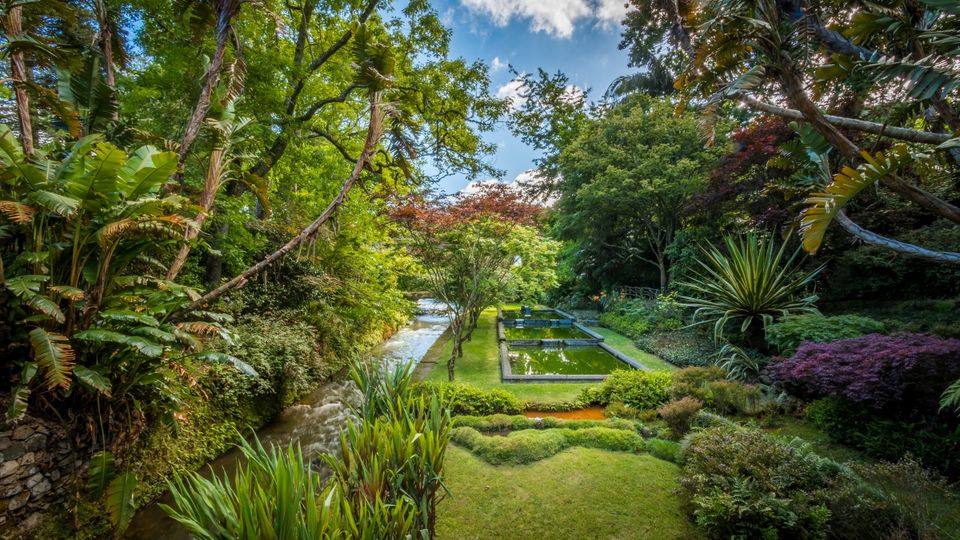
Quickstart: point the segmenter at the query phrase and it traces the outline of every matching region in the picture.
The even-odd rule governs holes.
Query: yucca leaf
[[[886,151],[882,151],[873,156],[866,152],[861,153],[866,162],[856,169],[846,166],[835,177],[822,193],[814,193],[806,199],[807,208],[802,212],[800,229],[804,248],[808,253],[816,253],[822,243],[824,236],[829,225],[843,206],[864,189],[872,185],[885,176],[895,172],[911,157],[905,145],[898,145]]]
[[[68,338],[60,334],[48,332],[41,328],[35,328],[28,335],[35,360],[43,374],[46,387],[50,389],[61,388],[66,389],[70,388],[72,371],[75,359],[75,353],[71,346]]]
[[[139,480],[133,473],[127,472],[115,477],[110,483],[107,488],[106,504],[111,523],[118,532],[126,529],[132,519],[136,509],[134,502],[134,493]]]

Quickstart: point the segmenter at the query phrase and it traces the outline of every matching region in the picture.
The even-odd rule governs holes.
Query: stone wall
[[[22,536],[39,523],[44,512],[53,504],[67,498],[69,485],[74,476],[74,472],[80,469],[82,461],[78,460],[71,440],[64,428],[55,424],[28,417],[14,425],[0,425],[0,537]]]

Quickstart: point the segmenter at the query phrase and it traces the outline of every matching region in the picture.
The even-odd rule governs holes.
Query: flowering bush
[[[789,390],[807,397],[839,396],[877,410],[909,404],[922,413],[936,409],[939,396],[950,383],[960,377],[960,339],[943,339],[921,334],[902,334],[893,336],[871,335],[825,343],[804,343],[790,359],[770,366],[768,370],[770,377],[785,384]]]

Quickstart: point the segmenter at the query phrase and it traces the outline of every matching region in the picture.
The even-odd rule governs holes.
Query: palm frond
[[[44,381],[48,389],[63,388],[61,389],[70,389],[73,366],[75,361],[75,353],[71,346],[68,338],[60,334],[49,332],[41,328],[34,328],[28,335],[34,359],[43,373]]]

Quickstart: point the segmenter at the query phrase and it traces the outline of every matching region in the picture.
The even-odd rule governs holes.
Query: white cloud
[[[462,0],[463,5],[471,11],[485,15],[492,19],[498,26],[506,26],[513,18],[529,19],[531,23],[531,29],[535,32],[544,32],[559,38],[569,38],[573,32],[576,20],[590,16],[592,9],[586,0]]]
[[[494,73],[504,70],[508,67],[508,63],[502,60],[497,56],[492,60],[490,64],[491,70]]]
[[[608,27],[618,28],[626,14],[628,9],[626,0],[599,0],[595,13],[601,25]]]
[[[576,85],[570,84],[565,87],[565,92],[561,99],[562,99],[568,103],[574,103],[581,100],[585,99],[585,93],[583,89]]]
[[[540,170],[536,169],[528,169],[515,177],[509,185],[516,189],[523,190],[529,197],[536,193],[539,187],[545,184],[549,184],[551,180],[542,174]],[[558,199],[556,195],[549,195],[542,194],[532,198],[532,202],[541,206],[548,207],[552,206]]]
[[[520,90],[524,87],[523,80],[519,78],[515,78],[499,87],[496,92],[496,97],[502,99],[508,99],[512,108],[516,109],[523,105],[527,99],[520,95]]]

